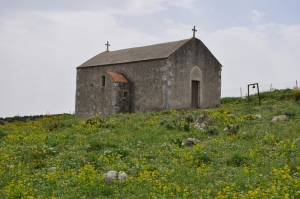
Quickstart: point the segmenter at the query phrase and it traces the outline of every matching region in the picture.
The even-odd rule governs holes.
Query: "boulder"
[[[121,182],[125,181],[128,177],[126,173],[122,171],[121,170],[118,174],[117,171],[110,171],[105,175],[104,182],[107,183],[111,183],[115,181],[116,181],[117,178],[119,182],[120,180]]]
[[[263,117],[259,114],[254,115],[258,118],[262,118]]]
[[[211,125],[212,124],[212,120],[209,118],[208,117],[206,114],[202,114],[194,123],[194,126],[199,128],[199,129],[203,128],[202,129],[206,127],[207,126]]]
[[[273,117],[274,118],[270,121],[273,122],[280,121],[284,121],[288,119],[289,118],[285,115],[281,115],[277,116]]]
[[[200,141],[198,139],[194,138],[187,138],[184,143],[185,146],[192,146],[198,144],[196,143],[200,143]]]

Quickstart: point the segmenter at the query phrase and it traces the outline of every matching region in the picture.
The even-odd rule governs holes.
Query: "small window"
[[[105,81],[105,76],[102,76],[101,80],[102,84],[102,86],[105,86],[106,82]]]
[[[93,92],[94,90],[94,85],[92,84],[90,84],[90,91]]]
[[[128,92],[124,92],[124,93],[123,97],[127,97],[128,96]]]

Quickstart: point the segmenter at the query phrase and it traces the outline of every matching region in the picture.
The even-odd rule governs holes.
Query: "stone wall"
[[[165,71],[163,69],[166,63],[166,60],[153,60],[149,61],[146,61],[131,63],[120,64],[105,66],[82,68],[77,68],[77,80],[75,113],[76,117],[87,117],[96,114],[107,115],[119,112],[124,112],[121,110],[117,110],[112,105],[113,94],[114,90],[113,86],[115,82],[109,78],[108,79],[106,87],[96,86],[100,82],[99,78],[107,71],[113,71],[123,75],[128,81],[128,92],[130,99],[130,101],[126,112],[132,112],[150,110],[164,110],[166,105],[163,98],[164,94],[162,87],[165,82],[162,77]],[[95,90],[92,92],[97,95],[93,95],[90,91],[90,85],[93,84]]]
[[[201,41],[197,39],[193,39],[187,43],[170,56],[168,60],[169,78],[169,87],[168,85],[170,95],[169,100],[169,108],[174,109],[191,108],[191,80],[195,80],[200,81],[200,108],[210,108],[215,107],[220,105],[221,87],[221,66],[218,61]]]

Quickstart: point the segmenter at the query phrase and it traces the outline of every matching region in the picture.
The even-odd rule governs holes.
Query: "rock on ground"
[[[199,128],[201,131],[201,127],[203,130],[203,128],[212,124],[212,120],[210,118],[209,119],[207,115],[203,114],[194,122],[194,126]]]
[[[258,118],[262,118],[263,117],[259,114],[254,115]]]
[[[281,115],[273,117],[273,120],[272,118],[271,122],[275,122],[279,120],[280,121],[284,121],[288,119],[289,118],[285,115]]]
[[[111,183],[117,179],[117,175],[118,177],[118,181],[125,181],[128,177],[126,173],[122,171],[121,170],[118,174],[117,171],[109,171],[105,176],[104,181],[107,183]]]
[[[195,145],[200,142],[198,139],[194,138],[187,138],[184,143],[185,146],[191,146]]]

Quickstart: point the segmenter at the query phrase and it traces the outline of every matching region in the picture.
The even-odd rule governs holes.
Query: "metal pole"
[[[296,89],[298,89],[297,83],[297,79],[296,82]]]
[[[272,82],[270,86],[270,91],[272,91]]]
[[[242,99],[242,88],[240,86],[240,91],[241,97]]]
[[[248,86],[248,107],[250,103],[249,100],[249,84]]]
[[[257,87],[258,93],[259,103],[261,107],[261,103],[260,96],[258,83],[257,82]]]

